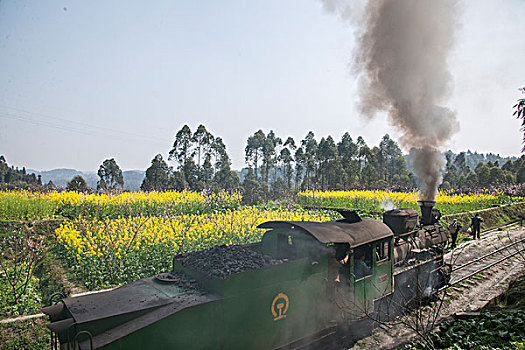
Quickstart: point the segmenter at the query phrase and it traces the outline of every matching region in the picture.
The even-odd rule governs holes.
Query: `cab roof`
[[[304,230],[322,243],[348,243],[351,247],[355,247],[394,236],[393,233],[389,227],[380,221],[369,218],[359,218],[359,221],[343,219],[325,222],[293,221],[271,221],[260,224],[257,228],[270,229],[289,229],[298,228]]]

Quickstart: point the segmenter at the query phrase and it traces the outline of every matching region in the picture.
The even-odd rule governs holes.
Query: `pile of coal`
[[[274,259],[246,246],[234,245],[229,246],[221,245],[206,250],[184,254],[182,257],[182,265],[188,268],[199,271],[209,276],[223,279],[232,274],[236,274],[245,271],[258,269],[270,265],[277,265],[284,261]]]
[[[159,282],[164,283],[176,283],[178,287],[185,291],[199,291],[200,287],[196,280],[192,279],[192,278],[182,271],[173,271],[169,273],[163,273],[155,275],[155,277]]]

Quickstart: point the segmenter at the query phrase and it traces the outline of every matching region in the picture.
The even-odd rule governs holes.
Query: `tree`
[[[511,172],[511,173],[515,171],[515,169],[513,165],[514,163],[510,160],[508,160],[502,167],[501,166],[502,170]]]
[[[525,162],[523,163],[522,163],[517,172],[516,179],[517,183],[525,183]]]
[[[80,175],[76,175],[68,182],[66,186],[66,190],[70,191],[74,191],[86,193],[90,191],[91,190],[87,184],[84,178]]]
[[[347,131],[342,137],[340,142],[338,143],[337,147],[344,173],[343,176],[343,189],[347,189],[348,186],[354,183],[357,179],[360,170],[359,163],[357,159],[358,153],[358,146],[353,141],[349,133]]]
[[[200,191],[204,189],[204,184],[199,181],[199,169],[192,158],[187,158],[180,171],[181,171],[186,183],[188,188],[195,191]]]
[[[253,166],[255,171],[254,176],[256,181],[258,178],[258,168],[259,160],[264,156],[264,150],[266,142],[266,136],[262,130],[258,130],[256,133],[248,138],[246,147],[245,148],[245,159],[247,163],[251,166]]]
[[[191,130],[188,125],[184,125],[177,133],[171,150],[169,151],[169,155],[168,160],[175,160],[178,164],[179,169],[183,167],[189,157],[191,157],[192,137]]]
[[[292,178],[293,174],[293,165],[292,167],[293,158],[289,149],[287,148],[283,148],[280,153],[279,158],[280,163],[282,163],[282,167],[284,172],[284,176],[287,189],[290,189],[291,187]]]
[[[367,145],[362,136],[358,136],[357,141],[356,139],[357,152],[358,154],[357,155],[359,162],[359,170],[361,170],[361,163],[365,161],[367,150],[366,152],[365,148],[369,150]]]
[[[368,182],[368,186],[372,186],[372,185],[376,188],[380,188],[387,183],[385,180],[385,175],[387,171],[384,158],[382,153],[379,147],[375,146],[370,150],[368,155],[365,168],[363,168],[363,172],[367,165],[374,169],[375,179],[374,181]]]
[[[480,163],[479,163],[475,171],[478,178],[479,184],[482,187],[486,187],[490,185],[490,169],[486,164]]]
[[[367,163],[364,167],[361,172],[362,180],[363,184],[367,186],[367,187],[371,187],[378,179],[378,175],[376,169],[369,163]]]
[[[202,187],[210,189],[209,188],[211,187],[211,183],[214,173],[213,166],[211,160],[211,154],[207,153],[203,164],[200,169],[199,176],[199,182],[203,183],[202,184]]]
[[[403,189],[408,189],[412,187],[412,180],[411,180],[409,175],[405,174],[399,175],[400,174],[396,174],[393,178],[393,185]]]
[[[359,180],[361,185],[365,185],[366,183],[370,181],[370,167],[367,171],[367,176],[366,174],[367,179],[364,179],[365,176],[363,172],[366,167],[370,162],[373,157],[372,151],[360,135],[357,140],[358,150],[358,155],[360,174]],[[376,174],[375,168],[373,173]]]
[[[292,154],[296,149],[295,141],[292,137],[288,137],[284,143],[279,156],[279,160],[282,164],[282,167],[284,171],[284,176],[288,191],[290,190],[292,185],[293,171],[294,169],[292,164],[294,160]]]
[[[402,174],[406,172],[406,164],[402,156],[402,152],[397,143],[393,140],[392,140],[388,134],[385,134],[382,139],[379,146],[380,158],[382,164],[378,164],[382,167],[384,164],[384,180],[391,184],[392,184],[393,176],[396,174]]]
[[[522,122],[521,129],[524,133],[523,140],[524,147],[523,145],[522,152],[524,152],[525,150],[525,98],[522,98],[518,99],[516,104],[512,107],[516,109],[512,115],[516,115],[517,119],[522,119]],[[517,89],[523,93],[525,93],[525,87],[524,87]]]
[[[496,166],[489,168],[489,184],[491,185],[498,186],[504,184],[506,181],[505,175],[504,171],[500,168]]]
[[[168,179],[167,189],[170,190],[181,191],[187,188],[188,186],[183,174],[181,171],[172,171],[172,169],[170,166],[170,171]]]
[[[321,189],[324,190],[337,187],[338,183],[337,174],[341,174],[342,170],[339,163],[338,170],[334,169],[334,167],[337,163],[339,155],[334,141],[332,137],[328,135],[327,139],[323,138],[320,140],[317,150],[317,158],[319,161],[319,165],[318,174],[320,179],[321,185]]]
[[[201,155],[209,153],[214,140],[214,136],[206,130],[205,126],[200,124],[190,140],[195,144],[195,151],[194,151],[197,155],[197,166],[201,167]]]
[[[240,181],[238,176],[235,172],[231,170],[229,165],[223,167],[217,172],[215,174],[213,181],[213,186],[215,191],[219,191],[223,190],[232,191],[237,190],[240,186]]]
[[[262,179],[264,184],[269,184],[269,175],[272,168],[275,168],[276,162],[276,150],[278,146],[282,144],[282,140],[276,136],[272,129],[268,134],[264,143],[263,152],[263,156]]]
[[[261,184],[257,180],[254,173],[252,168],[249,168],[248,173],[245,177],[243,183],[243,189],[244,191],[242,199],[244,203],[249,205],[256,204],[264,199],[265,194],[261,187]]]
[[[462,152],[458,154],[454,160],[454,164],[459,170],[461,175],[462,174],[466,174],[466,153],[464,152]]]
[[[215,169],[215,174],[213,175],[212,186],[215,191],[226,190],[235,190],[240,187],[240,183],[238,175],[233,171],[231,169],[231,162],[230,158],[227,153],[225,145],[220,137],[216,137],[212,145],[212,150],[214,155],[215,161],[214,167]]]
[[[162,154],[157,154],[153,159],[149,168],[146,170],[145,177],[141,185],[141,189],[144,191],[163,191],[168,188],[169,176],[169,169],[167,163],[163,159]]]
[[[449,165],[448,167],[447,165],[447,170],[444,175],[443,178],[443,183],[447,182],[448,183],[450,187],[454,188],[457,186],[458,182],[458,176],[456,167],[453,165]]]
[[[214,164],[216,172],[223,168],[226,164],[231,165],[230,157],[228,155],[226,151],[226,147],[224,143],[223,142],[222,138],[218,137],[215,137],[211,147],[213,155],[215,159],[215,164]]]
[[[9,167],[4,156],[2,154],[0,157],[0,188],[4,189],[16,189],[20,188],[27,189],[31,188],[32,189],[37,190],[41,189],[42,183],[38,179],[36,175],[27,173],[25,167],[20,170],[17,166],[16,168],[13,166]]]
[[[479,180],[477,175],[475,172],[471,172],[467,175],[466,180],[465,187],[470,188],[474,188],[478,186]],[[460,184],[461,186],[461,183]]]
[[[295,182],[296,190],[298,190],[302,181],[303,175],[304,170],[306,166],[306,159],[304,153],[303,147],[299,147],[296,151],[294,156],[295,158],[295,165],[296,163],[295,172]]]
[[[282,203],[284,199],[289,199],[290,192],[289,194],[288,189],[289,188],[286,183],[284,179],[280,177],[279,176],[271,185],[271,194],[272,198],[276,199],[278,198]]]
[[[100,179],[97,184],[97,189],[102,190],[115,190],[122,189],[124,183],[122,171],[116,162],[114,158],[106,159],[100,166],[98,171],[98,175]]]
[[[312,180],[315,176],[316,171],[317,167],[316,160],[317,149],[318,145],[313,132],[311,130],[301,142],[301,145],[304,151],[303,153],[304,161],[305,166],[304,167],[305,172],[304,176],[305,188],[310,189],[312,184]]]
[[[47,184],[43,186],[43,191],[46,192],[53,192],[58,190],[58,187],[50,180]]]

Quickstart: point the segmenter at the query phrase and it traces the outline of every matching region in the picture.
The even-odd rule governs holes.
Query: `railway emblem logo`
[[[386,274],[379,276],[378,279],[379,282],[383,282],[387,280],[388,279],[388,275]]]
[[[287,295],[283,293],[279,293],[273,300],[272,304],[271,305],[271,311],[275,321],[285,318],[286,318],[286,314],[288,310],[289,304],[289,299]]]

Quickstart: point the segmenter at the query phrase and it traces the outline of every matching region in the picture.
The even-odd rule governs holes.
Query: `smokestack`
[[[440,180],[440,173],[444,163],[441,151],[445,144],[460,129],[454,111],[442,105],[450,94],[452,82],[447,63],[447,59],[454,42],[455,32],[458,26],[459,0],[369,0],[366,4],[364,14],[359,22],[359,28],[357,32],[358,46],[355,53],[355,71],[359,75],[360,93],[360,109],[364,115],[372,117],[378,112],[387,112],[392,123],[402,134],[400,141],[401,145],[415,155],[413,163],[414,170],[421,183],[421,200],[431,200],[435,198]],[[356,17],[357,6],[343,0],[322,0],[327,11],[336,12],[342,19],[351,20]]]
[[[431,200],[421,200],[417,202],[420,204],[421,214],[421,223],[424,225],[430,225],[434,224],[435,220],[433,218],[432,214],[432,210],[436,202]]]

